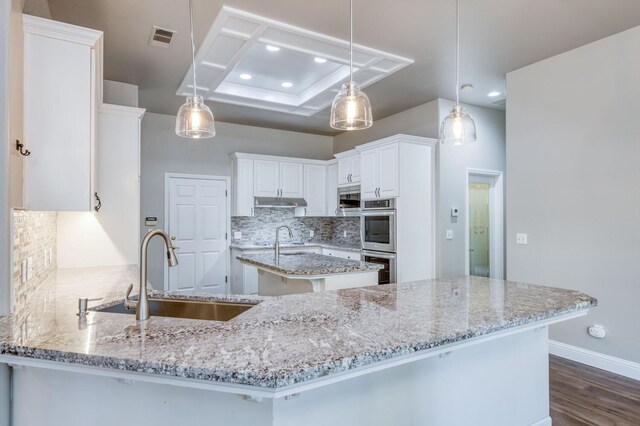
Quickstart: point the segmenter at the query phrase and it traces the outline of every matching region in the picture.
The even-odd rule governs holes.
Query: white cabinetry
[[[306,216],[325,216],[327,212],[326,196],[327,194],[326,187],[327,181],[326,177],[327,167],[323,165],[313,164],[304,164],[304,197],[307,203],[306,212]]]
[[[326,210],[327,216],[336,216],[338,206],[337,202],[338,174],[338,167],[337,162],[334,161],[329,163],[327,167],[326,180]]]
[[[348,186],[359,183],[361,179],[361,161],[359,152],[355,150],[351,150],[337,155],[338,161],[338,186]]]
[[[302,198],[304,190],[303,183],[303,164],[296,162],[282,162],[270,160],[254,160],[254,196],[259,197],[273,197]]]
[[[356,252],[349,251],[336,249],[331,249],[323,248],[322,254],[328,256],[332,256],[345,259],[358,260],[362,259],[360,253]]]
[[[237,216],[253,216],[254,208],[254,159],[233,157],[233,182],[232,186],[233,190],[232,215]]]
[[[24,180],[25,207],[30,210],[69,211],[92,211],[94,206],[95,146],[97,108],[101,100],[102,74],[102,32],[31,16],[23,15],[24,37],[24,144],[32,153],[25,161]]]
[[[361,153],[362,165],[361,194],[363,199],[368,200],[380,198],[393,198],[399,196],[398,176],[399,172],[398,143],[393,143],[383,146],[363,149]]]

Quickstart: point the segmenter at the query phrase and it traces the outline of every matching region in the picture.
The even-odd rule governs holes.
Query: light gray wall
[[[478,140],[474,145],[462,146],[436,145],[436,184],[437,204],[436,209],[437,235],[437,273],[439,277],[465,274],[465,220],[466,168],[505,171],[505,125],[504,112],[485,108],[466,105],[467,109],[476,121]],[[454,103],[443,99],[439,99],[374,122],[371,128],[363,131],[347,132],[337,135],[334,139],[334,152],[340,152],[351,149],[355,146],[400,133],[433,138],[438,138],[440,125]],[[450,209],[454,206],[460,208],[460,214],[456,221],[451,219]],[[446,229],[454,230],[454,240],[445,240]]]
[[[466,218],[468,213],[465,209],[466,183],[467,168],[505,172],[505,112],[468,105],[464,107],[475,120],[478,138],[475,143],[463,146],[439,145],[437,153],[437,211],[436,216],[437,224],[438,252],[437,261],[440,277],[466,274],[466,228]],[[455,102],[439,99],[439,124],[447,116]],[[453,219],[450,212],[452,207],[459,208],[459,216]],[[446,230],[454,230],[454,240],[446,240]]]
[[[141,236],[149,230],[144,225],[144,218],[150,216],[158,217],[158,227],[164,227],[164,176],[165,172],[231,176],[231,161],[229,155],[234,152],[243,152],[327,160],[333,157],[333,139],[330,137],[224,123],[216,123],[217,134],[215,138],[202,140],[190,140],[176,136],[174,128],[175,124],[175,116],[146,113],[142,121],[142,165],[141,188]],[[163,258],[162,241],[153,241],[149,256],[149,281],[157,288],[163,288],[162,267]]]
[[[507,74],[507,176],[508,180],[507,193],[507,273],[509,279],[570,288],[585,292],[599,300],[599,305],[587,316],[551,327],[551,338],[572,345],[640,363],[640,278],[638,263],[640,256],[640,129],[638,116],[640,112],[640,54],[640,26],[627,31]],[[604,324],[609,334],[604,340],[592,339],[585,330],[592,323]],[[528,233],[528,245],[515,245],[515,233]]]
[[[438,116],[439,112],[438,107],[438,100],[434,100],[380,120],[374,118],[374,122],[371,128],[365,130],[345,132],[334,137],[334,153],[346,151],[353,148],[358,145],[373,141],[398,134],[405,134],[433,138],[437,138],[439,129]]]

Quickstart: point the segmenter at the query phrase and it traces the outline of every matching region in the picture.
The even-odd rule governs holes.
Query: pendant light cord
[[[351,83],[353,80],[353,0],[350,0],[350,75],[349,88],[351,91]]]
[[[459,27],[460,27],[459,23],[460,19],[460,0],[457,0],[456,7],[456,105],[459,105],[459,91],[460,87],[459,80],[459,73],[460,51],[460,32]]]
[[[195,60],[195,48],[193,28],[193,13],[192,0],[189,0],[190,24],[190,33],[191,41],[192,59],[193,81],[194,102],[197,95],[196,77]]]

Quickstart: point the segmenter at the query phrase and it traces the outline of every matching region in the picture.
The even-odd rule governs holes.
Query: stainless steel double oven
[[[362,243],[361,260],[363,261],[382,264],[385,268],[379,271],[379,284],[396,283],[396,218],[395,199],[381,199],[381,200],[362,201],[361,224],[361,239]]]

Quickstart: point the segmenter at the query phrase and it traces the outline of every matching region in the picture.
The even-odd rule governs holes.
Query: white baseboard
[[[581,363],[636,380],[640,380],[640,363],[630,361],[600,353],[581,348],[556,341],[549,340],[549,353],[554,355]]]
[[[552,421],[551,417],[547,416],[547,417],[529,426],[552,426]]]

